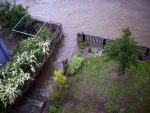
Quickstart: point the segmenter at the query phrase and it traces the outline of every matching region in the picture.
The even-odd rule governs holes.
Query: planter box
[[[25,82],[22,88],[21,87],[22,95],[19,96],[16,100],[14,106],[16,105],[27,92],[32,85],[33,85],[34,81],[41,71],[43,66],[50,56],[55,48],[56,44],[61,40],[63,34],[62,32],[62,28],[61,24],[49,23],[48,22],[46,26],[47,26],[51,27],[56,30],[55,31],[53,34],[50,38],[54,39],[52,40],[50,45],[49,48],[49,55],[44,55],[46,56],[42,59],[44,60],[42,61],[40,66],[36,68],[36,72],[31,74],[31,79],[26,81]],[[54,25],[56,27],[54,28]]]

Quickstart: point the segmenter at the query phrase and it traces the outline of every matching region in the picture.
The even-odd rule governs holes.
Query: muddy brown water
[[[64,41],[61,47],[55,52],[57,53],[52,55],[53,58],[48,61],[45,67],[41,73],[39,80],[38,79],[32,89],[34,91],[42,95],[48,95],[48,89],[50,77],[48,77],[52,75],[53,71],[50,71],[55,69],[56,65],[57,64],[61,63],[62,60],[66,58],[70,58],[77,47],[76,40],[76,36],[77,32],[84,32],[88,34],[97,35],[101,35],[101,36],[109,38],[114,39],[120,35],[121,33],[121,28],[129,26],[133,34],[133,36],[138,43],[143,46],[150,47],[150,0],[16,0],[18,4],[22,4],[29,7],[29,11],[32,13],[50,17],[51,20],[54,21],[62,23],[63,27],[64,35],[65,36]]]

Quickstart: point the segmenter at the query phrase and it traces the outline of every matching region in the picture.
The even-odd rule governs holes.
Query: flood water
[[[52,21],[56,21],[57,22],[62,23],[63,27],[64,35],[65,36],[64,41],[62,45],[53,55],[53,59],[50,58],[45,67],[39,78],[38,82],[36,82],[33,89],[38,92],[38,93],[43,95],[47,95],[46,93],[48,86],[49,76],[51,76],[54,69],[55,68],[55,64],[59,64],[62,60],[66,58],[70,58],[72,54],[76,49],[77,46],[76,41],[76,34],[79,32],[84,32],[88,34],[97,35],[101,35],[101,36],[113,39],[121,35],[121,28],[125,27],[129,27],[131,30],[133,34],[133,36],[138,43],[143,46],[150,47],[150,0],[17,0],[17,3],[23,4],[25,6],[29,6],[29,11],[32,13],[50,17]]]

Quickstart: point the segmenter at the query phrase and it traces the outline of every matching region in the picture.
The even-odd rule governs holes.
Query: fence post
[[[150,50],[148,48],[145,53],[145,55],[149,55]]]
[[[104,48],[106,44],[106,39],[103,39],[102,43],[103,47]]]
[[[85,36],[83,32],[81,33],[77,33],[77,42],[80,43],[84,42],[85,40]]]

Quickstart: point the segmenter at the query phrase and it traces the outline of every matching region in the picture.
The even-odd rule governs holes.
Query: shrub
[[[2,2],[1,1],[0,15],[3,16],[4,16],[5,20],[5,26],[13,27],[24,15],[28,13],[27,8],[28,7],[25,8],[21,5],[17,5],[15,2],[11,3],[13,2],[9,2],[6,0]]]
[[[83,50],[84,49],[88,46],[89,46],[89,43],[85,41],[85,42],[80,43],[79,48]]]
[[[117,39],[114,43],[109,43],[106,47],[104,51],[109,58],[114,60],[118,62],[119,64],[119,71],[124,74],[126,69],[137,65],[137,59],[140,54],[140,52],[137,47],[136,44],[136,43],[133,39],[132,37],[131,39],[131,30],[130,32],[129,28],[125,28],[124,30],[123,28],[123,33],[121,37]]]
[[[2,74],[4,77],[4,79],[0,79],[0,99],[6,107],[8,105],[6,104],[10,104],[14,103],[15,99],[21,94],[20,87],[24,85],[24,81],[30,79],[30,74],[35,72],[35,69],[39,64],[41,60],[45,54],[49,54],[47,52],[49,49],[50,41],[47,37],[46,41],[45,38],[46,34],[42,35],[41,33],[40,37],[33,38],[29,38],[25,40],[22,41],[19,46],[15,52],[13,59],[5,65],[6,66],[2,68]],[[45,30],[47,29],[42,29]],[[48,38],[48,35],[47,36]]]
[[[57,107],[53,106],[52,105],[49,109],[49,113],[56,113],[57,111]]]
[[[84,58],[81,56],[76,56],[78,55],[74,56],[72,60],[71,59],[71,64],[70,62],[68,69],[67,67],[66,73],[67,75],[71,75],[75,74],[75,73],[81,65],[82,61],[83,63]]]
[[[54,72],[55,76],[54,75],[54,80],[56,83],[58,87],[62,88],[67,87],[67,78],[63,75],[61,70],[56,71]]]
[[[63,75],[61,70],[57,70],[59,71],[55,71],[54,82],[55,80],[56,85],[54,89],[52,100],[53,100],[53,104],[56,106],[62,105],[66,98],[68,97],[69,93],[69,87],[67,78]]]
[[[107,113],[118,113],[118,112],[120,108],[118,107],[120,106],[110,101],[107,101],[105,104],[105,109]]]

